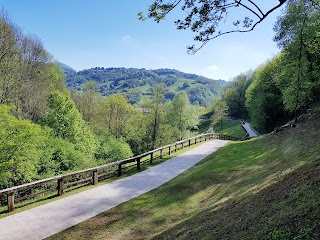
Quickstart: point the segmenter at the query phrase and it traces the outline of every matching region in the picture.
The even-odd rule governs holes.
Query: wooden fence
[[[162,158],[166,154],[170,155],[171,153],[183,148],[200,142],[214,139],[231,140],[243,140],[243,138],[239,138],[213,133],[199,135],[191,138],[176,142],[172,144],[158,148],[140,155],[99,166],[87,169],[69,173],[21,185],[1,190],[0,191],[0,195],[7,195],[7,202],[8,212],[14,211],[15,207],[15,202],[22,201],[35,197],[35,196],[49,192],[57,191],[57,196],[63,195],[66,188],[76,185],[86,183],[96,185],[100,180],[113,175],[121,176],[124,171],[134,167],[140,170],[141,164],[144,162],[150,162],[152,165],[155,158],[155,154],[158,153],[158,157]],[[16,194],[18,197],[14,198]]]

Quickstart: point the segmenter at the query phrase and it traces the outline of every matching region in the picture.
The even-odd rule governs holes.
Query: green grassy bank
[[[320,235],[320,132],[320,112],[315,113],[298,123],[297,127],[258,139],[245,142],[232,143],[211,155],[191,169],[161,187],[86,221],[52,237],[51,239],[195,239],[319,239]]]
[[[201,120],[199,124],[199,132],[200,134],[205,133],[210,129],[217,133],[230,136],[242,138],[243,137],[247,134],[246,133],[241,124],[239,120],[234,120],[230,119],[226,121],[223,122],[222,127],[220,124],[212,125],[212,120],[208,119],[209,120]]]

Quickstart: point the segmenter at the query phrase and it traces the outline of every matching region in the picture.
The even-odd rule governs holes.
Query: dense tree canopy
[[[143,97],[151,97],[153,94],[153,89],[158,85],[165,85],[165,100],[173,100],[174,96],[183,90],[187,93],[191,103],[197,102],[204,107],[212,96],[219,96],[227,82],[222,80],[214,80],[201,76],[182,72],[172,69],[161,69],[151,70],[132,68],[105,68],[97,67],[76,72],[71,72],[67,70],[65,77],[68,87],[75,91],[80,91],[81,93],[77,93],[74,99],[77,105],[78,100],[84,102],[93,98],[93,90],[99,93],[103,96],[107,96],[111,95],[120,94],[124,95],[130,104],[135,105],[139,105]],[[95,81],[96,88],[92,89],[88,89],[87,83],[94,84]],[[84,113],[84,109],[80,109],[81,113]]]
[[[252,81],[252,71],[236,76],[226,89],[224,93],[223,94],[223,100],[227,103],[228,107],[228,110],[231,117],[240,118],[245,118],[249,115],[248,114],[245,104],[246,100],[246,96],[245,96],[247,89],[251,83]]]
[[[319,65],[320,61],[319,52],[314,50],[319,48],[320,18],[319,5],[315,5],[306,0],[291,0],[287,6],[283,15],[278,20],[275,26],[276,35],[274,39],[283,50],[283,56],[284,58],[282,66],[283,73],[283,77],[279,79],[279,85],[281,85],[282,91],[284,98],[284,104],[287,110],[291,112],[299,110],[308,104],[319,92],[319,79],[320,69]]]
[[[0,16],[0,189],[20,184],[98,165],[130,157],[134,154],[140,154],[150,149],[171,143],[181,138],[186,133],[191,120],[198,116],[200,107],[194,108],[190,105],[189,96],[193,95],[192,101],[203,104],[213,95],[217,95],[224,85],[225,81],[215,81],[199,76],[168,69],[149,70],[117,68],[96,68],[81,72],[77,77],[82,76],[77,81],[80,91],[71,91],[67,90],[63,73],[59,64],[55,63],[52,56],[45,50],[40,40],[34,36],[26,35],[2,12]],[[141,88],[147,90],[143,94],[149,96],[143,101],[140,109],[135,109],[130,103],[136,103],[142,98]],[[105,97],[100,94],[101,87],[110,90],[110,96]],[[206,83],[205,94],[201,91],[191,93]],[[75,71],[69,70],[67,76],[76,76]],[[171,115],[182,117],[172,121]],[[175,94],[184,90],[188,93],[179,94]],[[139,89],[130,89],[130,87],[142,87]],[[111,94],[123,92],[121,95]],[[126,101],[131,98],[131,102]]]
[[[48,126],[53,129],[55,136],[69,141],[74,144],[76,150],[79,150],[87,158],[92,158],[96,148],[96,142],[93,134],[85,122],[82,118],[80,113],[76,108],[74,102],[66,96],[57,91],[55,91],[49,96],[48,100],[49,106],[51,110],[44,119],[44,123]]]
[[[14,25],[4,12],[0,12],[0,104],[5,104],[15,106],[11,109],[17,115],[35,121],[39,121],[44,116],[47,109],[47,98],[51,92],[55,90],[66,91],[66,87],[61,69],[53,61],[51,56],[44,48],[40,40],[34,36],[24,35],[18,27]]]
[[[34,124],[27,120],[20,120],[10,114],[8,106],[0,105],[0,187],[9,186],[24,183],[33,179],[37,174],[37,164],[40,158],[42,146],[43,146],[44,136],[43,132],[38,124]]]
[[[196,125],[197,119],[196,111],[194,111],[195,109],[191,105],[187,95],[185,92],[182,92],[175,96],[173,100],[171,108],[170,107],[168,119],[170,120],[170,124],[175,127],[177,128],[180,140],[187,136],[185,136],[185,135],[187,128]]]
[[[304,0],[289,0],[283,12],[274,26],[275,34],[274,39],[282,50],[280,54],[271,59],[254,70],[252,76],[244,75],[238,75],[227,89],[223,96],[228,105],[231,112],[235,116],[248,111],[252,122],[257,129],[261,132],[267,132],[271,131],[276,127],[293,118],[308,108],[311,104],[320,100],[320,57],[319,52],[320,21],[319,2]],[[245,103],[246,108],[242,109]]]
[[[74,91],[70,93],[66,88],[63,75],[60,68],[45,50],[39,40],[33,36],[25,36],[3,13],[0,17],[0,183],[1,188],[105,163],[129,157],[198,133],[190,131],[196,125],[197,117],[206,113],[210,110],[214,112],[212,121],[221,124],[229,112],[232,117],[239,118],[250,117],[253,124],[262,132],[272,131],[276,126],[302,112],[312,103],[320,100],[320,40],[319,3],[308,0],[287,0],[287,6],[275,26],[275,40],[282,49],[281,53],[252,71],[239,75],[228,86],[222,97],[214,102],[210,101],[213,95],[219,95],[218,90],[223,88],[224,83],[220,81],[212,81],[206,78],[169,69],[150,70],[134,69],[95,68],[81,72],[77,85],[79,92]],[[261,13],[254,1],[184,1],[184,10],[189,11],[190,19],[176,23],[182,28],[191,28],[203,36],[197,40],[204,43],[214,37],[218,30],[219,24],[229,11],[238,7],[255,14],[246,7],[248,3],[261,14],[261,22],[268,12]],[[165,1],[157,0],[150,9],[158,14],[148,16],[159,20],[176,5],[165,5]],[[241,21],[247,30],[255,27],[249,18]],[[101,96],[101,87],[109,91],[110,96]],[[214,32],[205,32],[210,23],[214,25]],[[134,108],[132,104],[139,102],[139,108]],[[174,1],[175,4],[183,4],[183,1]],[[119,90],[123,91],[121,95],[114,94]],[[241,20],[233,25],[238,28]],[[220,12],[221,18],[214,19]],[[137,86],[133,91],[129,86]]]

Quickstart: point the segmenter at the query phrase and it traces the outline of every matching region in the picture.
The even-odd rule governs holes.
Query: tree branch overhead
[[[179,6],[181,7],[182,12],[186,12],[187,15],[183,18],[179,18],[175,22],[178,30],[185,30],[189,29],[196,34],[193,41],[199,42],[200,45],[196,46],[195,45],[189,46],[187,48],[189,54],[194,54],[211,40],[223,35],[237,32],[241,33],[253,31],[258,24],[260,23],[271,13],[282,6],[282,5],[289,0],[279,0],[278,4],[264,11],[258,1],[250,0],[176,0],[172,1],[168,0],[154,0],[148,9],[148,13],[146,18],[139,12],[139,19],[144,20],[147,18],[152,19],[159,23],[160,21],[164,20],[166,15]],[[231,19],[236,17],[236,12],[245,16],[241,19]]]

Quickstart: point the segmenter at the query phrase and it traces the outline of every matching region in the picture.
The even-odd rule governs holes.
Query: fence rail
[[[170,144],[133,157],[121,160],[107,164],[95,167],[73,172],[25,184],[1,190],[0,191],[0,195],[7,195],[7,202],[8,212],[14,211],[15,207],[15,201],[22,201],[49,192],[57,191],[57,196],[60,196],[64,194],[64,190],[68,187],[86,182],[90,182],[94,185],[98,184],[99,179],[113,174],[117,174],[117,176],[121,176],[123,172],[127,169],[135,167],[140,170],[142,162],[150,162],[152,165],[155,158],[155,153],[159,153],[158,157],[163,158],[164,154],[170,155],[171,153],[183,148],[200,142],[214,139],[231,140],[243,140],[245,139],[213,133],[207,133]],[[47,189],[43,189],[38,192],[33,193],[31,189],[35,187],[44,186],[47,184],[52,184]],[[22,190],[27,190],[25,194],[15,199],[15,194]],[[76,180],[72,181],[72,177],[77,177]],[[149,156],[149,159],[141,159]],[[117,170],[111,170],[114,166]],[[127,164],[131,164],[131,166],[124,166]],[[106,172],[102,171],[104,170],[109,170]],[[51,186],[55,184],[55,188]]]

